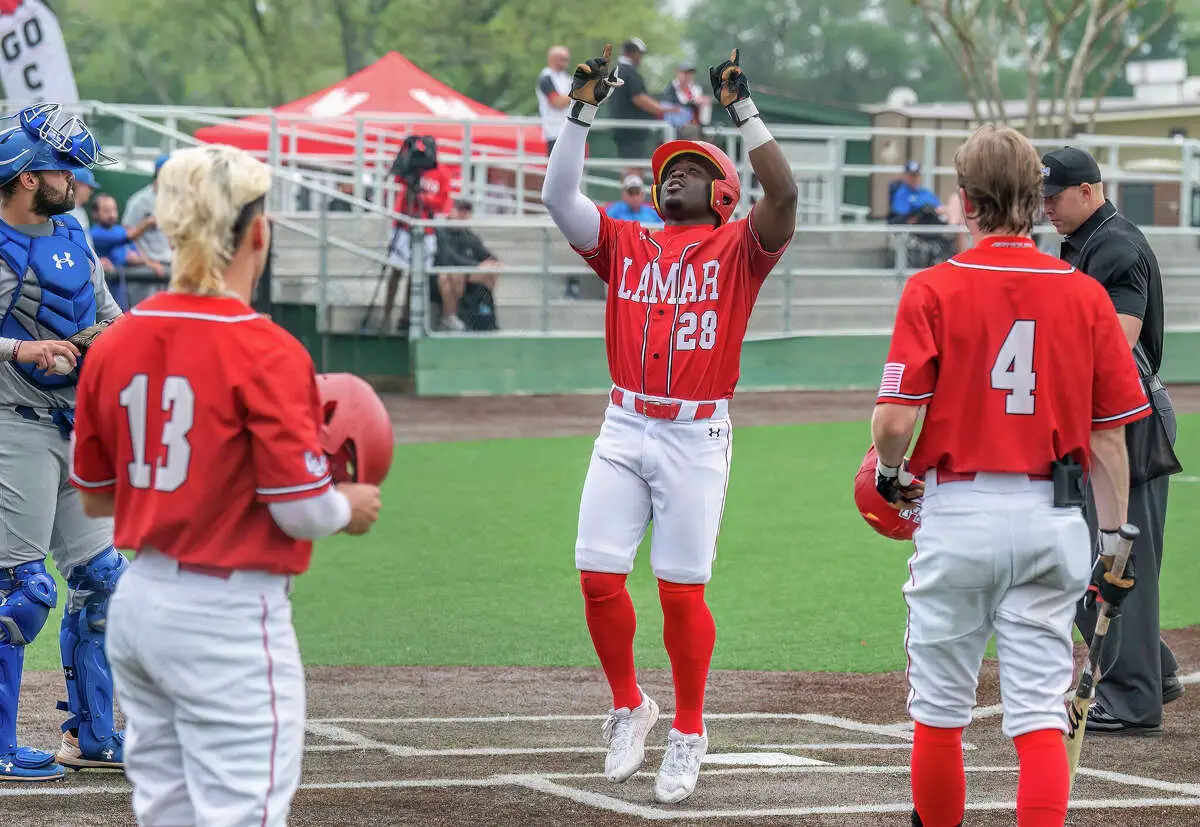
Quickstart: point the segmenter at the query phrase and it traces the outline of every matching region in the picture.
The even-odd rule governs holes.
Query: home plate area
[[[526,805],[559,808],[564,823],[612,824],[645,820],[817,824],[907,824],[910,807],[908,760],[912,737],[906,725],[876,725],[830,715],[799,713],[719,713],[708,715],[711,745],[695,796],[680,805],[658,805],[653,798],[653,780],[669,721],[659,723],[648,742],[646,767],[625,784],[614,784],[601,775],[604,748],[599,739],[600,715],[546,715],[371,719],[318,719],[310,722],[307,767],[312,775],[330,774],[352,752],[363,756],[363,788],[394,788],[399,806],[414,792],[434,792],[449,803],[444,823],[528,823],[519,815]],[[1174,824],[1200,804],[1200,785],[1084,767],[1074,787],[1074,810],[1081,815],[1084,810],[1174,809]],[[998,720],[984,708],[965,747],[971,775],[971,824],[1012,823],[1017,779],[1014,753],[999,732]],[[500,790],[514,804],[485,817],[486,803]]]
[[[659,805],[653,798],[654,776],[663,753],[673,705],[669,674],[656,669],[640,673],[643,687],[662,706],[662,716],[648,739],[643,770],[621,785],[602,777],[605,749],[600,730],[607,707],[607,690],[598,671],[585,669],[475,668],[319,668],[308,670],[309,715],[302,786],[293,803],[289,825],[629,825],[660,821],[720,827],[728,825],[908,825],[911,806],[908,771],[912,726],[904,717],[904,675],[844,675],[817,673],[712,672],[708,692],[710,748],[695,795],[678,805]],[[1200,735],[1200,675],[1191,674],[1187,695],[1169,707],[1163,738],[1087,738],[1067,824],[1173,825],[1200,824],[1200,756],[1192,746]],[[20,816],[25,824],[133,825],[128,784],[120,775],[80,773],[58,785],[0,785],[0,816]],[[1017,775],[1015,751],[1001,733],[993,665],[985,666],[976,720],[967,731],[968,825],[1014,825]]]

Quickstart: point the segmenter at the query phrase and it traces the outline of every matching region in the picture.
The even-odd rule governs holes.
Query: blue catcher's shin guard
[[[43,562],[37,561],[0,571],[0,780],[32,781],[55,780],[63,776],[63,768],[54,763],[53,754],[17,745],[16,728],[25,646],[37,636],[57,602],[57,591],[54,579],[46,570]]]
[[[108,604],[120,576],[128,564],[126,558],[111,546],[87,562],[74,567],[67,573],[68,601],[60,632],[60,644],[68,697],[67,703],[59,703],[58,707],[71,713],[61,730],[76,733],[83,758],[95,761],[119,763],[123,761],[123,734],[115,731],[113,701],[113,682],[104,647]]]

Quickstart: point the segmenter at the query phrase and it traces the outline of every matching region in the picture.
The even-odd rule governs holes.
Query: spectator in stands
[[[162,264],[146,256],[137,243],[150,230],[157,226],[153,215],[148,216],[132,229],[117,223],[118,209],[115,198],[107,193],[101,193],[95,196],[93,204],[93,222],[90,232],[94,248],[98,255],[109,260],[116,267],[129,267],[142,266],[147,267],[159,277],[165,277],[165,269]]]
[[[644,224],[663,224],[663,220],[651,205],[645,202],[645,186],[642,178],[637,175],[629,175],[623,180],[621,199],[610,203],[605,208],[605,212],[612,218],[620,220],[628,220],[640,222]]]
[[[342,198],[329,196],[328,201],[328,211],[333,212],[352,212],[352,206],[349,202]],[[340,181],[336,186],[336,190],[344,195],[353,197],[354,193],[354,185],[352,181]]]
[[[535,90],[543,134],[547,144],[547,156],[551,151],[565,121],[565,111],[570,99],[568,95],[572,83],[571,74],[566,71],[569,64],[569,52],[565,46],[555,45],[550,48],[547,55],[547,65],[540,72]]]
[[[693,140],[702,138],[704,128],[711,123],[712,99],[696,81],[696,65],[689,61],[678,65],[675,79],[668,85],[662,96],[662,101],[665,105],[676,107],[675,111],[668,112],[664,118],[676,128],[676,138]]]
[[[158,172],[169,156],[163,154],[157,158],[154,168],[154,178],[151,183],[134,193],[127,202],[122,222],[126,227],[139,227],[149,218],[154,217],[156,197]],[[142,255],[148,260],[163,266],[169,266],[172,260],[172,251],[166,235],[152,222],[138,240],[138,247]]]
[[[442,273],[431,279],[431,301],[440,302],[442,309],[441,330],[496,330],[494,292],[498,275],[494,270],[501,264],[475,232],[467,227],[445,227],[440,230],[435,261],[438,267],[462,267],[464,272]],[[456,200],[450,216],[455,221],[467,221],[472,217],[473,208],[469,200]]]
[[[909,160],[900,178],[892,182],[889,188],[889,223],[933,223],[927,219],[935,216],[940,217],[944,215],[945,209],[935,193],[921,184],[920,177],[921,168],[918,162]]]
[[[86,232],[90,227],[89,204],[97,187],[97,182],[91,170],[85,167],[81,167],[73,173],[75,196],[75,207],[68,213],[77,220]]]
[[[665,105],[647,93],[645,82],[637,69],[648,49],[641,39],[636,37],[624,42],[619,60],[618,74],[624,85],[614,88],[610,95],[610,117],[617,120],[645,122],[662,119],[669,112],[673,112],[677,107]],[[650,155],[649,141],[652,133],[648,128],[613,129],[613,136],[619,158],[636,162],[630,171],[636,171],[637,165]]]
[[[416,218],[431,219],[449,213],[452,199],[450,179],[445,169],[439,165],[420,174],[418,190],[410,195],[406,182],[396,177],[397,194],[392,208],[398,213]],[[387,262],[388,276],[383,313],[383,329],[388,329],[400,286],[408,274],[411,265],[412,239],[409,224],[398,218],[394,223],[394,229]],[[424,230],[423,248],[425,255],[425,268],[432,268],[438,244],[438,236],[435,228],[429,227]]]

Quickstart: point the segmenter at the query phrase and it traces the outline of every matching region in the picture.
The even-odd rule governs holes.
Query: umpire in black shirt
[[[1104,196],[1099,167],[1090,153],[1068,146],[1043,155],[1045,207],[1048,219],[1064,237],[1059,256],[1105,286],[1115,308],[1156,413],[1127,428],[1131,478],[1127,519],[1141,530],[1131,558],[1135,563],[1136,586],[1122,606],[1121,618],[1114,626],[1104,663],[1114,662],[1104,673],[1086,724],[1087,733],[1151,735],[1161,733],[1163,705],[1183,695],[1176,658],[1160,636],[1158,575],[1161,565],[1170,473],[1181,471],[1173,450],[1177,423],[1170,396],[1158,376],[1163,350],[1164,314],[1161,273],[1155,256],[1143,233]],[[1079,604],[1075,623],[1089,643],[1095,626],[1096,612]],[[1094,505],[1089,490],[1087,515],[1094,542],[1097,531]]]

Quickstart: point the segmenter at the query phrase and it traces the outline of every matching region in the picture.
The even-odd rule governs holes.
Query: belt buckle
[[[679,407],[678,403],[670,403],[647,399],[643,399],[643,408],[647,416],[654,418],[667,419],[675,419],[678,415],[679,411]]]

